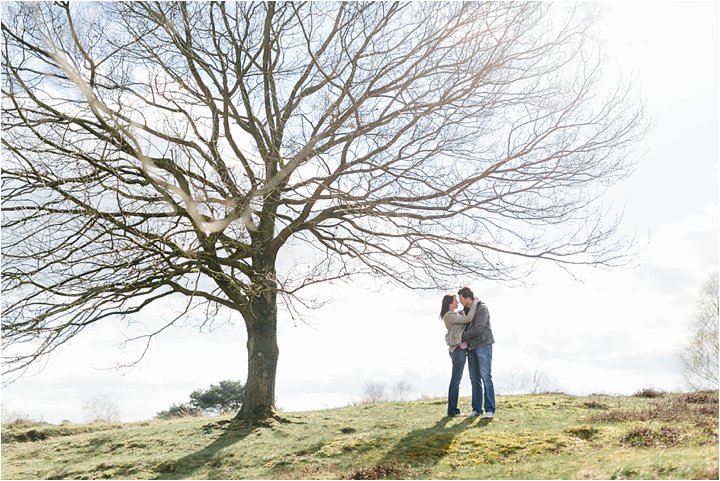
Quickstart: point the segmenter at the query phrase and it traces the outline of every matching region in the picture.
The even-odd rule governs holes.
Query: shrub
[[[656,398],[665,396],[666,393],[662,391],[656,390],[652,388],[644,388],[631,395],[635,397],[648,398]]]
[[[189,403],[184,403],[182,404],[174,404],[166,410],[158,412],[155,416],[155,418],[160,419],[168,419],[185,417],[192,416],[197,416],[203,413],[199,408],[194,406]]]
[[[225,380],[216,385],[212,384],[208,390],[195,390],[190,396],[192,405],[197,408],[205,412],[216,414],[223,414],[237,412],[241,407],[244,395],[244,385],[239,381]]]
[[[384,464],[382,465],[377,465],[358,470],[352,473],[348,479],[361,480],[394,479],[401,479],[406,478],[401,468],[394,464]]]
[[[711,404],[718,405],[718,391],[711,391],[699,391],[681,394],[680,399],[684,402],[691,404]]]
[[[656,431],[646,427],[636,427],[631,430],[622,437],[621,442],[622,444],[634,447],[651,447],[655,446],[670,447],[677,445],[680,439],[680,433],[674,429],[667,427],[663,427]]]
[[[155,417],[161,419],[167,419],[188,416],[196,416],[204,414],[224,414],[233,413],[240,409],[244,395],[244,385],[239,381],[224,380],[217,384],[213,384],[206,390],[196,390],[190,394],[190,401],[182,404],[174,404],[167,410],[158,412]]]
[[[596,428],[591,426],[577,426],[579,427],[569,428],[565,430],[566,433],[578,438],[585,440],[590,440],[596,434],[600,431]]]

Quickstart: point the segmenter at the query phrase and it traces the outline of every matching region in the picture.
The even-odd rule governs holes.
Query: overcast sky
[[[607,202],[624,211],[623,232],[637,238],[640,249],[632,268],[611,270],[574,269],[582,283],[550,265],[540,268],[525,287],[492,284],[467,273],[458,273],[458,288],[468,284],[490,309],[495,340],[493,367],[496,391],[509,392],[520,374],[542,371],[558,389],[574,394],[605,393],[628,394],[645,387],[671,390],[684,388],[677,357],[688,335],[687,327],[703,283],[718,267],[718,57],[718,6],[715,2],[693,3],[602,3],[599,29],[608,59],[608,78],[618,72],[634,78],[654,127],[634,152],[640,160],[634,175],[608,192]],[[437,317],[443,292],[420,293],[377,286],[377,290],[346,286],[324,287],[319,293],[334,300],[297,327],[284,313],[279,322],[280,357],[277,380],[277,405],[284,410],[301,410],[340,406],[359,399],[365,382],[410,383],[414,395],[446,395],[451,365],[444,342],[444,326]],[[31,375],[1,390],[4,408],[51,422],[83,420],[82,402],[99,392],[116,397],[123,421],[145,420],[174,403],[186,402],[192,391],[226,379],[245,380],[247,363],[245,326],[241,323],[222,326],[210,333],[178,328],[155,339],[142,362],[132,369],[107,369],[134,358],[140,345],[121,350],[124,326],[110,323],[90,329],[63,347]],[[469,395],[470,385],[466,372],[460,394]],[[161,318],[167,314],[158,308],[147,315]]]

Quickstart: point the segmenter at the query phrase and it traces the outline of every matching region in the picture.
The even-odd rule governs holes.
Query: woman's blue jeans
[[[452,361],[452,371],[448,394],[448,405],[447,416],[453,416],[461,412],[458,408],[459,390],[461,379],[463,374],[467,356],[467,349],[455,349],[454,351],[449,353]]]

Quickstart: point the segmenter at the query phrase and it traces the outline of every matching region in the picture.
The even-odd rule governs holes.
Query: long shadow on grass
[[[412,431],[403,438],[374,465],[356,472],[351,477],[355,479],[404,479],[411,476],[414,471],[423,470],[436,464],[447,455],[450,447],[457,436],[469,427],[483,427],[490,423],[490,419],[465,418],[462,422],[448,426],[452,418],[445,417],[431,427]]]
[[[181,479],[192,478],[198,470],[209,465],[212,465],[218,461],[215,458],[218,452],[242,440],[252,433],[261,428],[257,426],[251,426],[239,424],[232,422],[227,425],[221,435],[209,445],[201,450],[188,455],[176,461],[171,461],[165,462],[157,466],[155,479]],[[208,425],[209,429],[218,428],[218,425]]]

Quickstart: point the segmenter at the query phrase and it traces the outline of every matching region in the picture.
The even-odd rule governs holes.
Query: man
[[[491,372],[492,360],[492,347],[494,340],[491,328],[489,311],[484,303],[480,302],[477,306],[474,317],[462,335],[462,341],[468,344],[467,356],[472,388],[472,412],[469,416],[477,416],[481,414],[483,418],[493,418],[496,410],[495,398]],[[458,291],[459,301],[464,307],[465,313],[469,312],[475,298],[474,294],[467,286]]]

